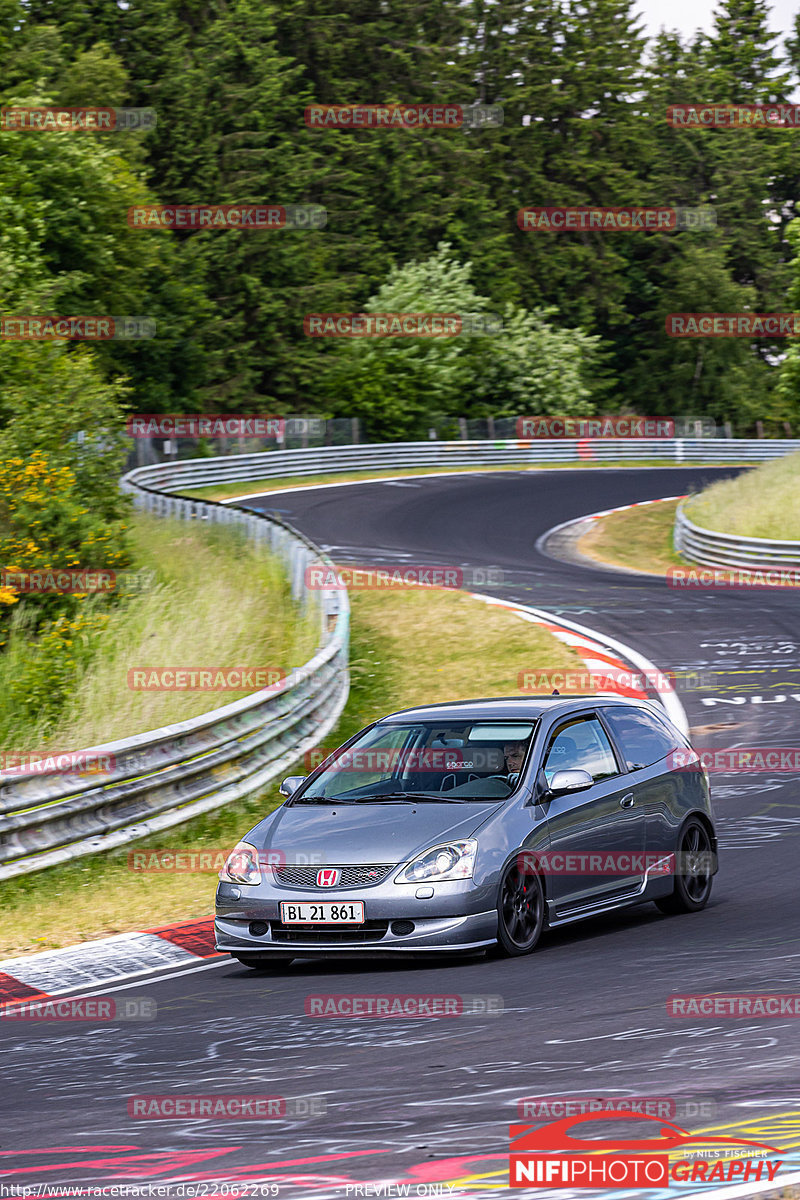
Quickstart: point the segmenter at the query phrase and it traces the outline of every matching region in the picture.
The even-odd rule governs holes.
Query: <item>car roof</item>
[[[544,715],[579,710],[592,706],[621,705],[638,707],[651,712],[654,706],[636,698],[621,696],[582,694],[566,694],[555,696],[534,696],[529,698],[509,697],[474,699],[445,702],[399,710],[380,719],[381,723],[404,719],[434,720],[445,719],[501,719],[528,720],[537,719]]]

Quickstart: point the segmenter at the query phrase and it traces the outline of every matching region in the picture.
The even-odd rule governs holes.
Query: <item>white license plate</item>
[[[364,923],[364,902],[280,902],[281,921],[285,924],[318,923],[335,924]]]

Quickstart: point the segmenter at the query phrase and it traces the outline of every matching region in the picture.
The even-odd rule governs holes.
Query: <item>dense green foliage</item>
[[[373,0],[79,0],[0,0],[0,104],[145,105],[158,111],[157,127],[146,133],[0,132],[0,311],[141,314],[156,318],[157,338],[85,348],[0,345],[0,423],[73,392],[80,376],[107,416],[120,401],[136,411],[278,412],[360,417],[371,438],[425,438],[429,424],[444,418],[619,410],[712,418],[749,434],[760,419],[771,433],[800,425],[799,360],[781,341],[666,337],[664,319],[670,311],[786,311],[800,292],[800,267],[787,234],[800,184],[800,146],[794,130],[679,130],[664,119],[668,103],[789,101],[800,59],[800,31],[781,53],[768,33],[765,0],[722,0],[712,33],[686,41],[666,30],[648,43],[637,25],[631,0],[429,0],[377,6]],[[382,312],[402,303],[418,309],[498,313],[509,331],[501,337],[357,342],[307,337],[302,322],[308,312]],[[329,215],[322,230],[130,231],[125,212],[135,203],[321,203]],[[712,205],[718,225],[704,232],[522,232],[515,218],[523,205]],[[447,103],[502,105],[503,126],[462,130],[308,129],[302,114],[308,104]]]

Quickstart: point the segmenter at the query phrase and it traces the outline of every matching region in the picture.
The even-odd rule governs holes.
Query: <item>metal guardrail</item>
[[[220,483],[365,470],[547,463],[644,461],[721,463],[763,461],[800,449],[796,440],[682,438],[674,439],[593,439],[511,440],[396,443],[275,451],[169,462],[130,471],[121,485],[133,494],[136,506],[158,515],[235,525],[279,555],[289,567],[294,598],[318,604],[323,637],[315,656],[277,686],[187,721],[88,749],[83,754],[110,759],[108,772],[70,775],[0,774],[0,879],[32,872],[79,856],[119,846],[261,790],[330,731],[344,707],[349,689],[348,659],[349,607],[343,590],[306,592],[304,570],[312,561],[331,563],[315,545],[276,520],[205,500],[194,500],[170,494],[182,489]],[[678,548],[711,565],[766,565],[765,546],[776,563],[788,561],[781,549],[792,543],[769,543],[701,531],[682,515]]]
[[[678,553],[693,561],[705,566],[744,569],[786,567],[800,568],[800,542],[757,538],[747,536],[727,534],[697,526],[686,515],[683,501],[677,508],[674,529],[674,545]]]
[[[142,471],[129,472],[120,485],[133,495],[135,507],[160,515],[234,525],[278,555],[289,568],[293,597],[304,606],[314,604],[319,614],[321,634],[318,650],[307,664],[294,669],[279,684],[195,718],[82,751],[93,759],[94,769],[74,774],[0,774],[0,880],[24,874],[91,853],[116,847],[260,791],[333,728],[348,697],[349,607],[345,590],[307,590],[304,569],[314,562],[331,563],[312,542],[273,519],[212,503],[165,496],[154,490],[166,468],[146,468],[148,486],[143,486]],[[105,769],[97,774],[98,759]]]
[[[160,491],[175,492],[185,488],[253,480],[365,470],[518,464],[649,461],[677,464],[696,462],[712,464],[759,462],[800,450],[800,440],[687,438],[669,439],[597,439],[554,439],[527,441],[514,440],[387,443],[271,451],[182,460],[139,468],[134,474],[142,485],[157,481]]]

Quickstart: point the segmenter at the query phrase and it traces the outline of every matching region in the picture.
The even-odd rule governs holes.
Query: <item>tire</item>
[[[540,876],[524,863],[524,856],[518,856],[504,870],[498,894],[498,953],[504,957],[516,957],[531,953],[537,945],[544,925],[545,905],[544,892]]]
[[[679,861],[678,866],[687,866],[686,870],[675,874],[673,893],[653,901],[661,912],[670,915],[700,911],[705,907],[710,896],[713,877],[710,868],[710,862],[697,862],[699,856],[711,857],[711,840],[705,825],[694,817],[684,825],[679,835],[676,852],[684,861]],[[708,871],[698,870],[702,866],[708,867]]]
[[[237,959],[239,963],[246,967],[259,972],[267,972],[276,971],[289,965],[294,959],[289,956],[270,955],[269,957],[259,957],[235,954],[233,958]]]

